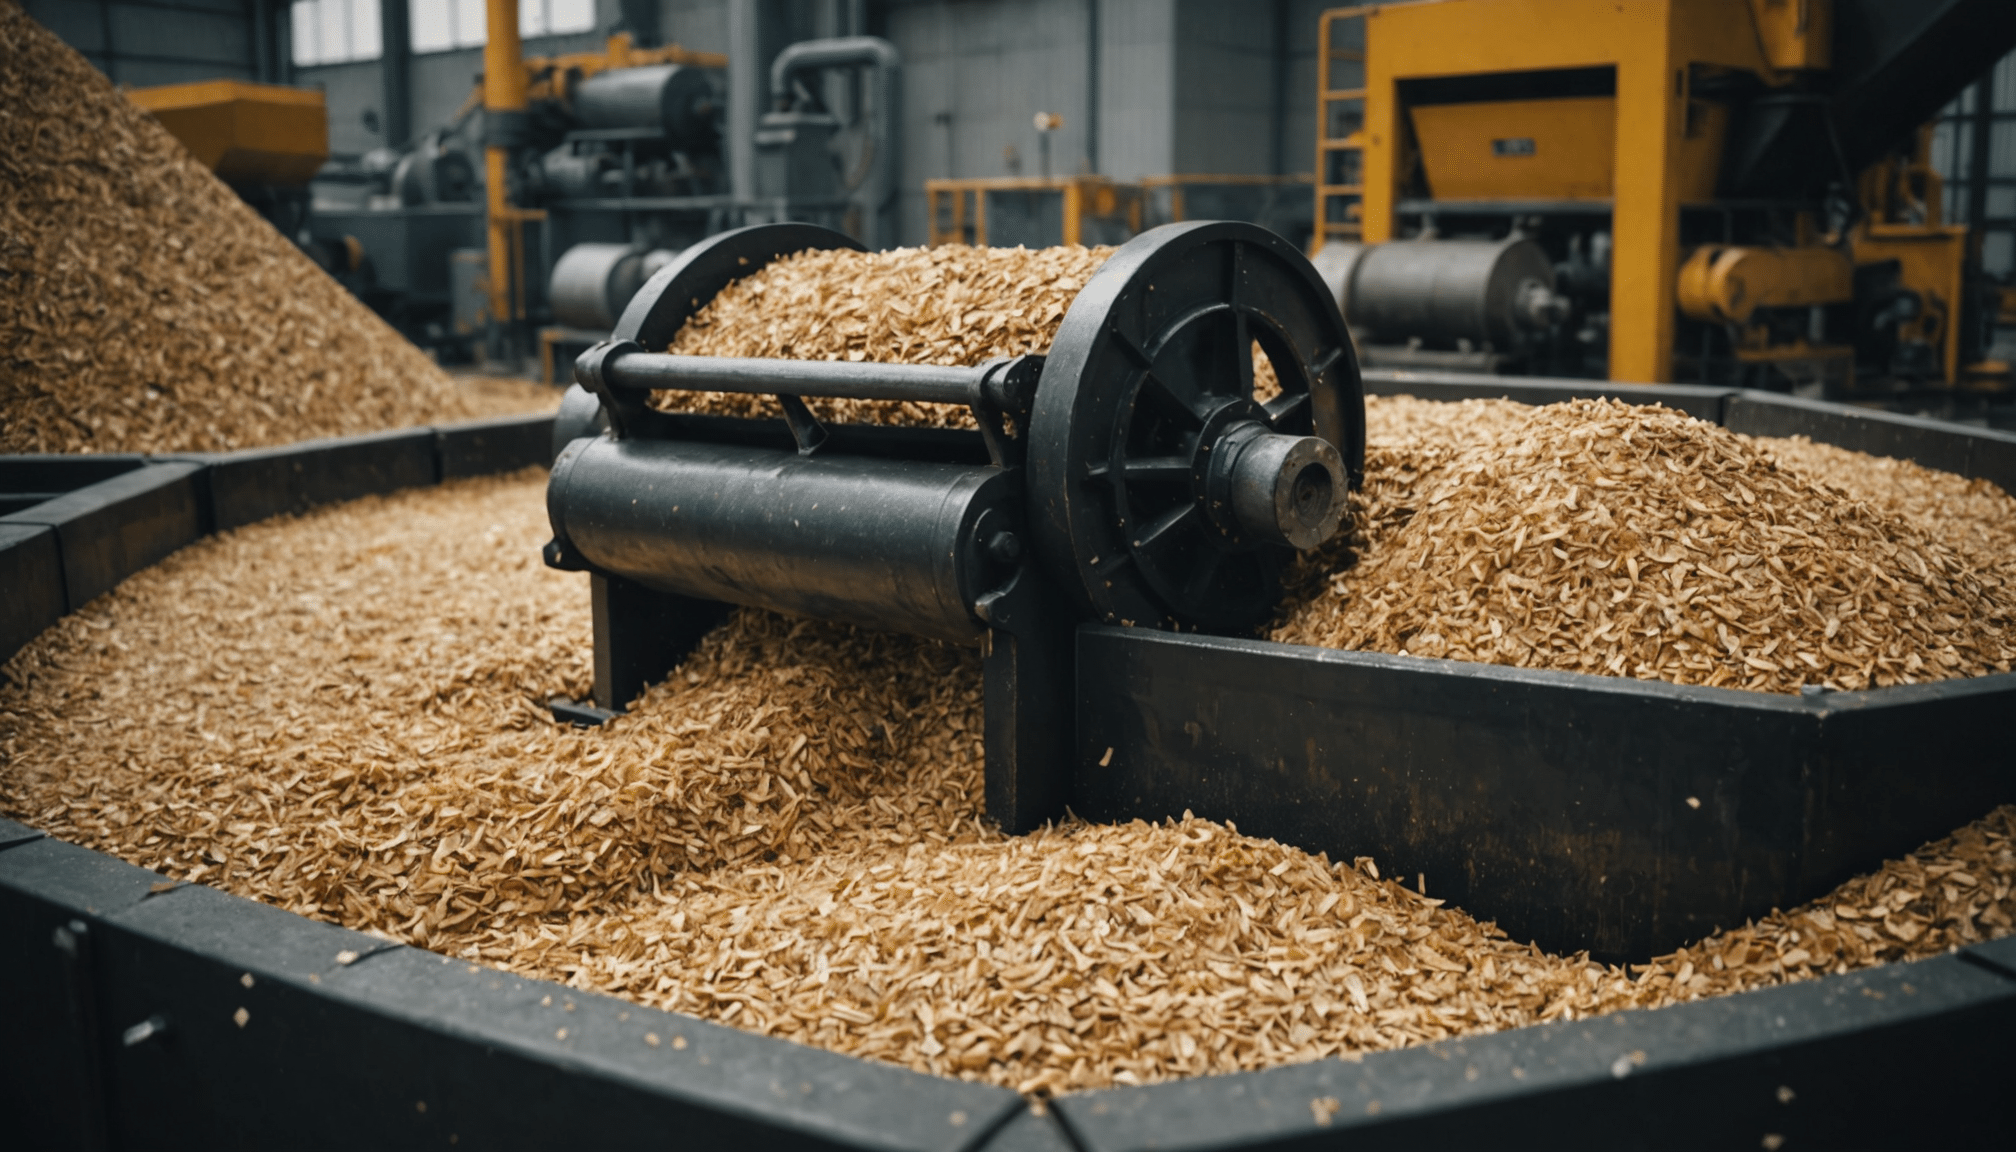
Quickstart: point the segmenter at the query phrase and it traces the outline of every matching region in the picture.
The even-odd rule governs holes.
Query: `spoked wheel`
[[[1029,424],[1029,453],[1035,532],[1057,577],[1095,617],[1113,623],[1223,631],[1247,630],[1265,620],[1280,597],[1282,568],[1295,551],[1316,546],[1335,534],[1345,510],[1345,488],[1361,482],[1365,432],[1361,381],[1349,335],[1330,295],[1306,259],[1275,234],[1243,222],[1200,222],[1159,227],[1129,242],[1097,273],[1072,304],[1045,364]],[[1279,395],[1255,398],[1255,343],[1274,369]]]

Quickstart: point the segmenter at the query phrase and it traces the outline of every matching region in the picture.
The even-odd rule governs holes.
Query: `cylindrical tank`
[[[673,64],[607,70],[585,79],[573,87],[571,102],[574,115],[582,127],[594,129],[658,128],[677,146],[692,148],[712,143],[716,137],[720,102],[714,74],[708,70]]]
[[[666,249],[643,251],[626,244],[585,243],[570,247],[555,263],[549,281],[549,297],[556,321],[564,325],[595,330],[611,330],[631,298],[654,273],[676,258],[677,253]]]
[[[1380,244],[1328,243],[1314,261],[1333,293],[1348,323],[1375,342],[1398,343],[1416,338],[1436,344],[1463,341],[1510,343],[1524,330],[1541,329],[1565,312],[1565,302],[1554,294],[1554,268],[1544,249],[1530,239],[1515,237],[1494,241],[1458,240],[1411,240]]]
[[[556,540],[595,567],[661,591],[975,644],[986,628],[973,613],[974,600],[1007,577],[1012,569],[981,544],[1007,530],[1020,485],[1003,469],[862,457],[829,458],[773,449],[696,441],[622,440],[602,436],[575,440],[562,451],[549,480],[547,511]]]

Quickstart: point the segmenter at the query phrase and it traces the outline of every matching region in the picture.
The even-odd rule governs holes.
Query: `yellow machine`
[[[126,90],[130,101],[149,112],[197,158],[227,183],[299,187],[307,185],[328,157],[327,110],[322,91],[230,80],[210,81]]]
[[[1437,0],[1329,11],[1321,19],[1316,256],[1376,364],[1595,376],[1621,380],[1846,386],[1860,375],[1950,384],[1970,373],[1994,310],[1976,280],[1967,229],[1940,222],[1938,178],[1926,162],[1925,121],[2016,44],[2016,5],[1994,0]]]

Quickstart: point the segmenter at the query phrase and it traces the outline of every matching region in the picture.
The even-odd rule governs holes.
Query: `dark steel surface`
[[[1331,285],[1351,324],[1386,342],[1403,342],[1412,337],[1449,344],[1462,339],[1510,344],[1525,326],[1516,308],[1520,286],[1529,280],[1551,290],[1555,284],[1552,262],[1537,242],[1518,237],[1499,241],[1441,240],[1370,245],[1351,267],[1348,283]]]
[[[2016,492],[2016,435],[1948,422],[1747,390],[1730,396],[1725,423],[1730,430],[1751,435],[1780,437],[1798,435],[1877,456],[1907,459],[1933,469],[1993,482],[2008,492]]]
[[[568,386],[561,400],[559,409],[554,418],[549,449],[548,462],[558,457],[562,450],[575,439],[599,434],[607,429],[600,398],[576,382]]]
[[[439,478],[444,481],[463,477],[498,474],[546,462],[550,442],[554,434],[555,417],[551,415],[494,418],[438,426],[434,428]]]
[[[68,610],[59,543],[54,529],[43,526],[0,523],[0,588],[6,591],[0,598],[0,663],[5,661],[42,631],[59,621]]]
[[[594,707],[611,714],[623,712],[648,684],[662,679],[711,630],[728,616],[729,606],[720,602],[658,591],[617,576],[593,573],[590,578],[594,657]],[[566,717],[572,722],[594,721],[589,714],[577,713]]]
[[[991,514],[1011,532],[1018,486],[1001,469],[789,452],[687,441],[600,439],[574,441],[555,463],[547,494],[549,515],[559,547],[597,570],[667,592],[975,644],[983,628],[972,607],[980,595],[1007,579],[1008,567],[987,556],[972,536],[978,520]]]
[[[2010,753],[2006,719],[2016,712],[2016,674],[1809,698],[1131,629],[1084,627],[1078,632],[1078,737],[1073,809],[1093,821],[1176,818],[1186,810],[1341,860],[1369,854],[1386,874],[1427,881],[1428,892],[1558,953],[1587,949],[1602,959],[1639,961],[1776,908],[1789,908],[2016,798],[2016,756]]]
[[[1258,420],[1272,433],[1317,436],[1335,445],[1354,485],[1363,468],[1364,415],[1355,356],[1334,301],[1306,259],[1284,241],[1259,227],[1230,221],[1159,226],[1130,241],[1101,267],[1072,303],[1047,358],[1029,425],[1030,487],[1036,550],[1078,614],[1115,623],[1237,631],[1263,620],[1280,596],[1280,569],[1293,551],[1246,538],[1211,517],[1206,487],[1212,449],[1237,421]],[[1263,406],[1252,400],[1255,341],[1273,365],[1283,392]]]
[[[1053,1112],[1039,1114],[1027,1107],[1015,1114],[985,1145],[987,1152],[1079,1152],[1078,1146],[1073,1142]]]
[[[2016,1021],[2016,984],[1955,957],[1938,957],[1712,1000],[1521,1029],[1367,1056],[1361,1061],[1326,1060],[1254,1073],[1064,1096],[1051,1104],[1085,1152],[1203,1152],[1208,1149],[1624,1148],[1628,1149],[1889,1148],[1995,1146],[2016,1117],[2016,1095],[2007,1091],[2006,1036]]]
[[[62,493],[97,483],[143,466],[148,460],[143,454],[32,454],[0,455],[0,494],[28,492]]]
[[[978,402],[985,368],[860,362],[692,356],[632,351],[610,359],[603,369],[604,378],[615,387],[891,400],[966,405]]]
[[[316,506],[437,483],[440,477],[435,429],[425,427],[359,436],[305,441],[294,445],[216,454],[191,454],[165,458],[205,464],[209,491],[206,498],[213,512],[212,531],[224,531],[282,514],[305,511]]]
[[[1848,170],[1856,172],[1907,143],[1909,136],[2016,46],[2016,5],[2003,0],[1834,0],[1832,59],[1821,85],[1831,96],[1832,121]]]
[[[201,537],[205,531],[199,482],[202,467],[189,463],[155,463],[132,469],[0,518],[0,526],[53,528],[60,548],[65,610],[74,611],[128,577]]]
[[[718,71],[676,64],[660,64],[606,70],[574,83],[570,97],[573,113],[583,126],[590,129],[648,128],[661,130],[667,139],[679,147],[707,147],[715,142],[721,102]]]

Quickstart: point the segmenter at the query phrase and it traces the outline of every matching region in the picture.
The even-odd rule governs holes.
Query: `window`
[[[485,0],[412,0],[409,10],[412,51],[416,53],[430,53],[483,46],[487,38]],[[596,26],[595,0],[519,0],[519,35],[525,39],[590,31]]]
[[[412,0],[409,9],[412,52],[419,54],[482,46],[486,40],[486,13],[484,0]]]
[[[595,0],[520,0],[520,32],[523,37],[569,34],[590,31],[595,27]]]
[[[382,54],[379,0],[294,0],[291,6],[292,60],[298,67],[373,60]]]

